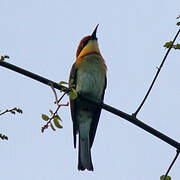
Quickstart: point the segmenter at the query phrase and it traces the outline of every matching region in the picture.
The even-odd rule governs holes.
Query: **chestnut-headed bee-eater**
[[[107,68],[104,60],[100,53],[96,35],[98,24],[95,29],[91,35],[85,37],[81,40],[77,50],[76,56],[76,60],[72,67],[70,74],[69,81],[69,85],[74,87],[77,93],[80,95],[86,96],[90,98],[95,99],[99,101],[103,101],[106,85],[106,72]],[[71,113],[73,125],[74,148],[76,148],[76,135],[79,134],[79,143],[78,166],[78,170],[86,170],[93,171],[93,166],[91,158],[91,147],[92,147],[101,111],[101,107],[97,105],[92,104],[84,100],[77,97],[74,101],[71,97],[70,99]]]

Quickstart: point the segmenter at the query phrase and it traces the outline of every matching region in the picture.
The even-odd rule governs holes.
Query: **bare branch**
[[[15,112],[21,113],[22,115],[23,111],[19,108],[15,107],[11,109],[8,109],[0,113],[0,115],[2,115],[9,112],[13,114],[15,114]]]
[[[132,113],[134,114],[132,115],[136,117],[138,113],[144,104],[147,98],[150,93],[150,91],[151,91],[154,84],[158,76],[165,61],[166,60],[169,53],[172,48],[174,43],[178,36],[180,32],[180,29],[179,29],[174,38],[171,45],[170,46],[167,51],[162,61],[162,62],[157,70],[157,72],[148,90],[144,98],[141,103],[137,109],[135,113]]]

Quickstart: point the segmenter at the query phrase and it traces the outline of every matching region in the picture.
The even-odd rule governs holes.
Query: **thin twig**
[[[167,51],[163,59],[161,64],[157,70],[157,72],[148,90],[144,98],[141,103],[137,109],[135,113],[131,114],[136,117],[138,113],[144,104],[148,96],[149,95],[152,88],[158,76],[165,61],[169,53],[172,48],[174,43],[178,36],[180,32],[180,29],[179,29],[174,38],[172,42],[172,44]]]
[[[0,115],[2,115],[9,112],[13,114],[15,114],[15,112],[21,113],[22,115],[23,111],[20,109],[15,107],[11,109],[8,109],[0,113]]]
[[[66,104],[59,104],[59,103],[65,95],[66,93],[65,91],[64,93],[60,98],[59,100],[58,100],[56,92],[52,84],[50,84],[50,86],[52,89],[54,93],[56,101],[57,107],[55,111],[56,112],[51,111],[50,109],[50,111],[52,114],[51,119],[50,117],[48,121],[41,129],[42,134],[46,128],[47,129],[49,126],[50,125],[51,125],[53,130],[55,131],[55,130],[52,125],[51,122],[57,114],[58,111],[61,106],[68,106],[69,105],[68,101]]]
[[[60,102],[67,92],[64,92],[62,96],[61,96],[59,100],[58,99],[57,94],[55,90],[55,88],[54,88],[52,83],[50,83],[50,86],[53,91],[55,98],[55,102],[54,103],[58,105],[60,105],[58,103]]]
[[[50,83],[50,86],[54,94],[55,98],[55,102],[54,103],[58,105],[58,99],[57,94],[54,87],[52,83]]]
[[[58,101],[58,103],[61,101],[64,96],[65,96],[66,92],[64,92],[64,93],[60,98]]]
[[[0,114],[1,115],[5,114],[6,113],[10,111],[8,109],[6,110],[1,113]]]
[[[167,171],[163,179],[164,180],[166,180],[166,176],[167,177],[169,172],[177,159],[180,152],[178,149],[176,152],[176,154],[174,158]]]

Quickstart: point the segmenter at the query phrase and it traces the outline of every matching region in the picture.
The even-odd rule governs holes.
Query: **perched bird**
[[[99,101],[103,101],[106,85],[106,72],[107,68],[104,60],[100,53],[97,40],[96,34],[98,26],[98,24],[95,29],[91,35],[85,37],[81,40],[77,50],[76,56],[76,60],[72,67],[70,74],[69,81],[69,85],[74,87],[76,91],[79,95],[88,96],[88,97]],[[86,170],[93,171],[93,166],[91,158],[91,148],[93,144],[94,139],[98,123],[101,111],[101,107],[97,106],[77,97],[74,101],[70,97],[71,113],[73,124],[74,148],[76,148],[76,135],[79,134],[79,143],[78,166],[78,170]]]

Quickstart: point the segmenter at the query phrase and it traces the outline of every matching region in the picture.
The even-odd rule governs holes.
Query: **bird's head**
[[[96,34],[99,23],[95,28],[92,34],[83,38],[80,42],[76,53],[76,57],[78,58],[86,55],[92,53],[96,53],[100,54],[100,50],[99,50]]]

